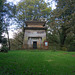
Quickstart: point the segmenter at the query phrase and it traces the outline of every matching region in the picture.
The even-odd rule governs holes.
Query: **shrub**
[[[67,51],[67,47],[63,46],[65,47],[62,47],[63,52],[64,51]]]
[[[1,48],[1,52],[8,52],[9,48],[8,50],[8,47],[4,46]]]
[[[73,43],[72,41],[69,47],[68,51],[75,51],[75,40],[73,40]]]

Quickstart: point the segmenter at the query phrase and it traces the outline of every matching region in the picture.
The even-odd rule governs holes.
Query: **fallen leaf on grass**
[[[75,55],[72,55],[72,57],[75,57]]]
[[[75,72],[75,71],[71,71],[74,72]]]
[[[68,53],[63,53],[66,54]]]

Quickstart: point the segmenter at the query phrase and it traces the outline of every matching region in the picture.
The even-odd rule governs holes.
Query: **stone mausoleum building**
[[[45,23],[47,22],[43,21],[27,21],[25,22],[26,24],[25,31],[23,45],[24,49],[43,49],[44,47],[44,41],[46,41],[46,32],[47,28],[45,27]]]

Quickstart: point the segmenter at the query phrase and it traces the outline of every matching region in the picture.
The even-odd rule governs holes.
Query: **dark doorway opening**
[[[33,49],[37,49],[37,41],[33,41]]]

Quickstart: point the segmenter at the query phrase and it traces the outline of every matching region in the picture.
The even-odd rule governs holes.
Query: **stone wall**
[[[44,30],[25,30],[24,39],[23,46],[25,49],[29,48],[33,48],[33,41],[37,41],[37,48],[43,48],[43,43],[46,39],[46,31]]]

